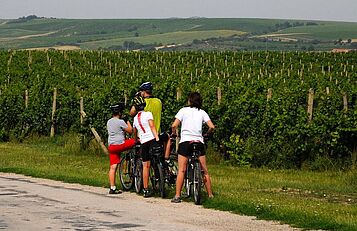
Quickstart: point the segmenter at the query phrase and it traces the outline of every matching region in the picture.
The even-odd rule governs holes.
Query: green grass
[[[357,183],[357,172],[319,172],[288,170],[253,169],[233,167],[225,163],[218,164],[219,157],[211,152],[209,154],[209,169],[212,179],[215,198],[210,200],[204,199],[203,206],[209,208],[230,211],[235,213],[255,216],[259,219],[275,220],[297,227],[311,229],[342,230],[357,230],[357,195],[356,191]],[[100,152],[94,143],[86,152],[81,152],[78,148],[78,138],[74,136],[52,138],[33,138],[22,143],[0,143],[0,171],[18,173],[38,177],[103,187],[108,187],[107,172],[109,167],[108,158]]]

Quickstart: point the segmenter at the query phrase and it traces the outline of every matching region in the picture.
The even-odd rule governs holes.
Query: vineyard
[[[301,168],[306,166],[311,169],[324,167],[355,168],[357,152],[357,110],[356,106],[357,90],[357,53],[334,54],[330,53],[280,52],[130,52],[76,51],[0,51],[0,141],[22,140],[32,134],[49,136],[52,126],[56,135],[73,132],[91,137],[89,126],[94,127],[105,141],[107,135],[105,125],[110,116],[109,105],[118,101],[126,102],[129,108],[130,101],[140,84],[145,81],[154,82],[154,94],[163,101],[163,130],[167,130],[172,122],[177,111],[186,104],[189,91],[198,90],[204,97],[204,107],[217,127],[212,142],[216,150],[224,156],[237,164],[257,167],[264,166],[278,168]],[[80,117],[80,102],[82,97],[86,117],[82,125]],[[56,110],[52,112],[53,106],[54,89],[56,89]]]

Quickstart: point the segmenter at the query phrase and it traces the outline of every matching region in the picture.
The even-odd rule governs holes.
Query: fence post
[[[107,148],[99,135],[95,129],[96,128],[94,128],[90,125],[89,124],[90,129],[95,137],[95,138],[99,144],[105,154],[109,155],[108,149]],[[85,119],[84,118],[86,117],[86,112],[85,114],[84,110],[81,110],[81,118]],[[83,103],[81,103],[81,109],[82,107],[83,109]],[[83,97],[81,97],[81,102],[82,102]]]
[[[182,92],[180,88],[177,88],[176,96],[176,100],[179,101],[180,100],[182,96]]]
[[[346,114],[348,110],[348,104],[347,95],[345,91],[343,94],[343,109]]]
[[[217,98],[218,102],[217,102],[219,106],[221,103],[222,97],[221,93],[221,89],[219,86],[217,89]]]
[[[267,101],[271,100],[272,96],[272,88],[269,88],[268,90],[267,97]]]
[[[176,97],[177,101],[179,101],[181,99],[182,95],[182,90],[179,88],[177,88]],[[179,136],[177,136],[176,139],[176,145],[175,149],[176,147],[176,152],[177,152],[179,144],[180,138],[179,140]]]
[[[357,159],[357,145],[354,145],[351,156],[352,164],[352,170],[356,169]]]
[[[81,129],[83,132],[84,116],[84,102],[83,97],[80,97],[80,117]],[[83,150],[84,150],[84,143],[85,137],[83,133],[81,133],[80,138],[80,149]]]
[[[56,104],[57,92],[57,88],[54,88],[53,97],[52,113],[52,123],[50,137],[54,137],[55,133],[55,118]]]
[[[307,108],[308,118],[309,116],[308,120],[309,124],[312,120],[313,110],[314,92],[314,91],[311,87],[309,90],[308,101],[308,110]]]
[[[98,133],[97,132],[91,125],[90,128],[95,137],[97,141],[100,145],[102,149],[105,154],[109,155],[108,149],[107,149]]]
[[[25,106],[26,110],[28,107],[28,102],[29,98],[28,91],[26,88],[25,93]]]
[[[126,92],[124,92],[124,103],[126,107],[128,101],[128,97]]]

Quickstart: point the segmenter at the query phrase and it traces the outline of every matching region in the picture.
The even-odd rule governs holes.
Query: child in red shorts
[[[118,194],[123,192],[121,190],[117,190],[115,182],[115,177],[117,169],[117,166],[120,162],[120,153],[126,150],[131,149],[135,145],[135,141],[133,138],[125,139],[125,133],[132,134],[133,129],[129,121],[128,121],[122,116],[124,108],[124,103],[118,103],[110,107],[113,114],[112,118],[107,121],[108,139],[108,147],[110,162],[110,167],[108,175],[109,177],[110,187],[109,194]]]

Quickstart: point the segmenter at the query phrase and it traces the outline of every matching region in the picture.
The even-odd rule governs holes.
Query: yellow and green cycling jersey
[[[161,129],[160,130],[161,120],[162,104],[160,99],[156,98],[145,98],[146,106],[144,110],[144,111],[148,111],[152,113],[154,121],[155,127],[158,133],[160,133]]]

